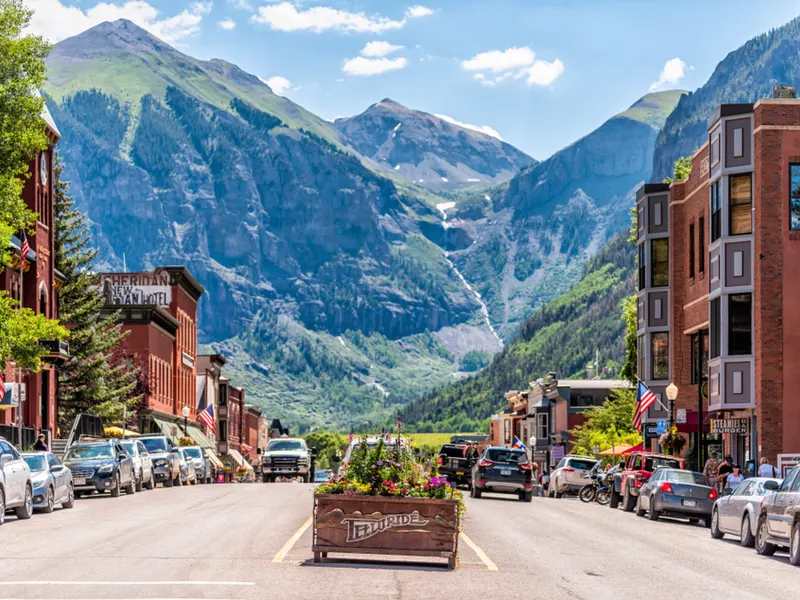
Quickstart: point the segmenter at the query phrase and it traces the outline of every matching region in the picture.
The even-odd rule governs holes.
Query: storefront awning
[[[214,464],[216,468],[220,470],[224,469],[224,464],[219,458],[216,454],[215,451],[209,448],[205,448],[206,452],[210,459],[212,464]]]
[[[240,467],[244,467],[248,470],[253,470],[252,466],[251,466],[237,450],[230,448],[229,453],[233,459],[236,464]]]
[[[158,417],[152,416],[152,420],[157,424],[162,433],[171,439],[173,443],[177,444],[182,432],[178,426],[177,422],[166,420]]]
[[[196,444],[204,448],[209,449],[214,447],[214,444],[211,439],[206,436],[199,428],[194,425],[190,424],[188,430],[189,435]]]

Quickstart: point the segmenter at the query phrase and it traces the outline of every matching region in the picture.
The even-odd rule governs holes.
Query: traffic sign
[[[687,421],[687,413],[686,409],[677,409],[677,423],[686,423]]]
[[[662,419],[657,421],[657,427],[656,431],[658,435],[662,435],[666,433],[667,431],[667,421]]]

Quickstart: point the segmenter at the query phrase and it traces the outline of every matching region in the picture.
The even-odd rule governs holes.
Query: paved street
[[[670,598],[798,598],[800,570],[789,565],[784,553],[765,559],[731,541],[713,541],[705,528],[666,520],[653,523],[630,514],[572,500],[534,499],[532,505],[492,495],[469,501],[459,570],[452,572],[404,560],[389,565],[351,560],[342,563],[315,565],[311,562],[311,529],[302,530],[311,515],[311,486],[296,484],[213,485],[151,491],[117,499],[98,497],[78,501],[75,508],[21,522],[10,516],[0,531],[0,598],[213,598],[217,599],[296,598],[546,598],[639,599],[652,585],[668,592]]]

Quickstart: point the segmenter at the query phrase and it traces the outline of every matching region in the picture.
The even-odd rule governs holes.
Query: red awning
[[[698,429],[698,411],[687,411],[686,419],[686,423],[676,423],[678,431],[682,433],[696,433]],[[708,412],[703,412],[703,433],[710,433],[709,422],[710,417]]]
[[[643,447],[642,443],[639,444],[631,447],[621,452],[620,454],[626,456],[634,452],[639,452],[643,451]]]

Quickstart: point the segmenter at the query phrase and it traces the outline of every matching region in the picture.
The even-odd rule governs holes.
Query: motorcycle
[[[602,475],[596,473],[592,473],[586,476],[590,481],[590,482],[582,486],[578,495],[581,501],[586,503],[590,503],[594,501],[597,493],[601,486],[601,479]]]
[[[587,476],[591,481],[583,486],[580,490],[578,495],[582,502],[589,503],[596,501],[602,505],[607,505],[610,501],[610,491],[613,484],[613,477],[614,469],[604,473],[591,473]]]

